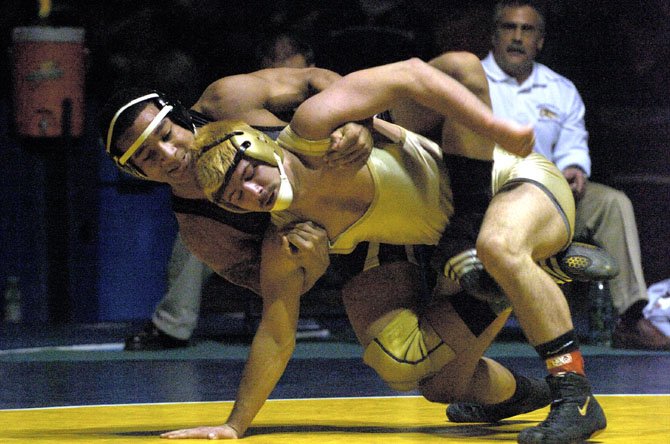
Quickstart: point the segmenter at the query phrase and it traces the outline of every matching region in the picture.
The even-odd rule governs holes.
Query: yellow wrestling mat
[[[371,443],[515,443],[517,432],[545,418],[549,408],[516,417],[499,425],[452,424],[447,421],[443,405],[431,403],[420,397],[395,397],[391,398],[347,398],[268,401],[254,422],[244,442],[281,444],[322,443],[344,444]],[[232,406],[231,402],[178,404],[150,404],[11,410],[0,410],[0,443],[102,443],[171,442],[156,436],[164,431],[201,425],[217,425],[225,419]],[[594,443],[633,444],[643,443],[656,444],[670,443],[670,395],[606,395],[598,397],[608,417],[608,429],[593,439]]]

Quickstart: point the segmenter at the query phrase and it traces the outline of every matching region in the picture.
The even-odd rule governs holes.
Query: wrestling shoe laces
[[[513,373],[517,382],[517,386],[522,388],[510,399],[501,403],[491,404],[482,404],[461,402],[449,404],[446,411],[447,416],[450,421],[456,423],[495,423],[507,418],[539,409],[551,404],[552,396],[548,384],[542,379],[532,379]]]
[[[548,417],[536,426],[522,430],[518,436],[518,444],[566,444],[579,443],[601,433],[606,427],[607,423],[603,410],[593,395],[589,382],[586,378],[571,372],[556,376],[550,376],[546,378],[552,393],[553,399]]]

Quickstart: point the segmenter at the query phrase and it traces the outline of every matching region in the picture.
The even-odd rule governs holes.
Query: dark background
[[[96,114],[107,96],[120,85],[146,83],[176,96],[189,106],[209,83],[223,76],[255,70],[254,49],[260,39],[279,30],[294,30],[314,47],[318,65],[344,74],[356,69],[415,56],[428,59],[446,50],[465,49],[484,57],[488,49],[493,1],[311,0],[162,0],[55,1],[47,20],[37,19],[37,1],[5,0],[0,7],[1,51],[0,70],[0,289],[10,275],[20,277],[25,323],[110,321],[148,317],[165,290],[165,270],[176,228],[168,206],[168,189],[121,176],[105,156],[97,135]],[[666,218],[670,212],[670,99],[668,78],[670,55],[670,0],[603,2],[559,0],[549,3],[547,40],[540,61],[574,81],[587,105],[586,120],[594,164],[593,179],[624,190],[633,201],[640,231],[647,284],[670,277],[668,262],[670,231]],[[11,32],[13,27],[39,25],[84,27],[86,34],[86,130],[79,139],[27,140],[13,131]]]

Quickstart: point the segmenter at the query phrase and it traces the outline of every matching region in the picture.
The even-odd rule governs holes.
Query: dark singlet
[[[172,195],[172,200],[171,204],[173,212],[178,213],[195,215],[208,218],[229,226],[247,234],[250,234],[262,236],[271,222],[269,213],[246,213],[240,214],[227,211],[220,207],[205,199],[188,199]]]

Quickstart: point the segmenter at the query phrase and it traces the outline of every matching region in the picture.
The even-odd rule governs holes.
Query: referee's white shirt
[[[482,62],[488,80],[494,115],[507,118],[523,124],[532,123],[535,130],[536,143],[534,149],[555,163],[561,171],[571,165],[578,165],[590,176],[591,166],[588,144],[588,136],[584,122],[585,107],[580,95],[572,82],[540,63],[534,62],[531,75],[521,84],[502,70],[496,63],[491,51]]]

